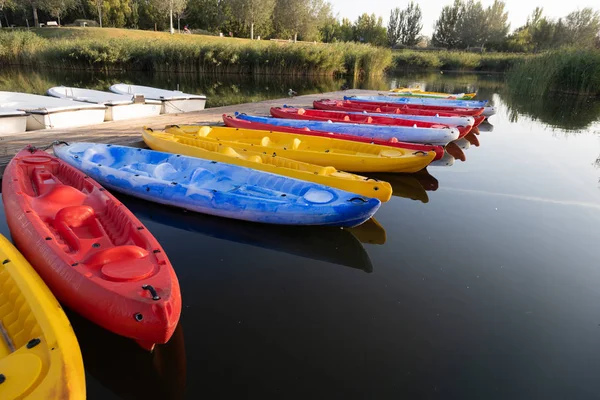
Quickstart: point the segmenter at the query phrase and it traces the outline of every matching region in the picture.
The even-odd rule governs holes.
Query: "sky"
[[[518,0],[504,0],[508,12],[511,31],[525,24],[528,15],[532,13],[536,6],[543,6],[545,17],[556,18],[563,17],[572,11],[589,7],[600,10],[600,3],[596,0],[540,0],[536,1]],[[366,13],[374,13],[382,18],[386,27],[390,12],[395,7],[405,8],[410,0],[329,0],[334,9],[334,15],[337,14],[340,19],[345,17],[354,22],[360,14]],[[423,27],[422,34],[431,36],[434,24],[439,16],[443,6],[452,4],[454,0],[414,0],[421,6]],[[491,5],[494,0],[481,0],[484,7]]]

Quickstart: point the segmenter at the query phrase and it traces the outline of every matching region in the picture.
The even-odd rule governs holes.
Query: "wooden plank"
[[[159,130],[163,129],[165,125],[176,124],[205,124],[210,125],[223,124],[222,114],[233,114],[237,111],[257,115],[270,115],[269,108],[279,106],[288,105],[311,108],[314,100],[327,99],[341,99],[346,95],[373,95],[379,93],[375,91],[357,90],[313,94],[280,99],[274,99],[253,103],[249,103],[210,108],[201,111],[181,114],[165,114],[149,118],[110,122],[82,127],[56,130],[52,129],[32,131],[10,136],[0,137],[0,178],[7,164],[16,153],[28,145],[39,147],[45,147],[56,141],[83,141],[107,143],[141,147],[146,147],[141,138],[141,131],[144,126]]]

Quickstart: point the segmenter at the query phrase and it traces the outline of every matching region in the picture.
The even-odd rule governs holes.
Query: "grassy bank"
[[[393,61],[392,65],[397,69],[406,69],[410,70],[415,69],[434,69],[454,71],[476,71],[503,72],[507,70],[517,62],[525,58],[525,55],[510,53],[488,53],[480,54],[467,52],[453,51],[428,51],[400,50],[393,52]]]
[[[356,43],[320,44],[281,43],[267,41],[255,41],[194,35],[171,35],[159,32],[132,31],[113,29],[88,28],[82,29],[70,28],[51,29],[46,28],[36,31],[0,31],[0,65],[18,65],[51,68],[87,69],[114,71],[123,70],[135,70],[155,72],[178,72],[303,75],[327,75],[342,74],[374,76],[383,73],[392,62],[391,50]]]
[[[511,91],[530,95],[542,96],[552,92],[575,93],[579,94],[600,96],[600,50],[563,49],[530,57],[516,64],[507,75],[507,83]]]

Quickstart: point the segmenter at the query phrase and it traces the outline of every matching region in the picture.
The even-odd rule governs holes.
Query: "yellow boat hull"
[[[414,97],[441,98],[446,99],[470,100],[476,97],[476,93],[467,93],[455,94],[440,92],[432,92],[424,91],[420,89],[416,88],[397,88],[395,89],[391,89],[390,92],[395,93],[399,93],[403,95],[403,96]]]
[[[216,143],[220,143],[224,146],[233,147],[242,151],[252,151],[323,166],[331,166],[339,170],[353,172],[416,172],[426,167],[435,158],[435,152],[416,151],[394,147],[322,137],[278,132],[224,127],[187,125],[189,126],[168,126],[165,131],[174,135],[191,137],[201,141]]]
[[[238,147],[228,146],[218,143],[199,140],[188,135],[181,135],[165,132],[156,132],[145,127],[142,135],[144,141],[151,149],[161,151],[212,160],[225,163],[233,164],[321,184],[369,197],[374,197],[386,203],[392,195],[392,189],[390,184],[384,181],[380,181],[362,176],[339,171],[333,167],[315,165],[255,151],[248,151]]]
[[[85,399],[86,395],[84,368],[79,345],[68,319],[57,300],[43,281],[24,257],[4,236],[0,235],[0,314],[0,399],[5,400],[28,399],[72,399],[76,400]]]

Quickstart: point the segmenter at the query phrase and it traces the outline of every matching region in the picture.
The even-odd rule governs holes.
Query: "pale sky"
[[[506,8],[509,14],[510,30],[512,31],[525,23],[528,15],[532,13],[536,6],[543,6],[545,17],[556,18],[563,17],[572,11],[588,7],[596,9],[600,8],[598,0],[540,0],[536,1],[518,0],[505,0]],[[410,0],[329,0],[334,9],[334,15],[337,14],[340,19],[345,17],[354,22],[361,13],[374,13],[382,18],[386,27],[391,9],[396,7],[405,8]],[[422,34],[431,36],[434,24],[444,6],[452,4],[454,0],[414,0],[421,6],[423,27]],[[494,0],[481,0],[482,4],[486,7],[492,4]]]

